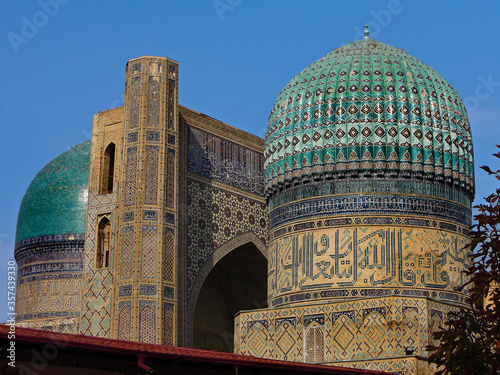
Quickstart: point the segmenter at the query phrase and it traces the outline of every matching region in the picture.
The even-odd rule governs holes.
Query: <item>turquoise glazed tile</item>
[[[434,178],[458,185],[471,194],[474,192],[473,157],[471,134],[467,113],[458,94],[439,73],[402,50],[377,41],[366,38],[339,48],[310,65],[291,80],[280,93],[271,111],[266,137],[265,163],[266,189],[268,193],[285,184],[325,172],[336,173],[375,173],[387,171]]]
[[[47,164],[36,176],[29,186],[24,196],[20,207],[17,225],[16,243],[31,238],[47,235],[80,234],[85,233],[85,219],[87,204],[87,198],[89,174],[90,151],[91,141],[87,141],[73,147]]]

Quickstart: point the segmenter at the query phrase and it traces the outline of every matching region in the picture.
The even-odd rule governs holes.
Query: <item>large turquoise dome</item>
[[[90,149],[90,140],[73,147],[50,162],[38,173],[29,186],[24,196],[20,207],[17,225],[16,244],[28,239],[49,235],[80,234],[85,233],[85,224],[89,175]]]
[[[439,73],[402,50],[365,37],[366,38],[339,48],[313,63],[292,79],[280,93],[271,112],[266,137],[266,190],[269,195],[285,186],[323,175],[401,175],[440,181],[455,186],[471,198],[474,193],[473,150],[468,116],[459,95]]]

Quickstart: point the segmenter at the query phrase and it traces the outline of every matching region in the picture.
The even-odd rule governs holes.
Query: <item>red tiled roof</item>
[[[250,356],[205,350],[161,345],[142,343],[106,338],[46,331],[16,327],[15,332],[15,342],[38,343],[49,343],[53,342],[64,344],[66,348],[84,349],[103,352],[136,355],[141,358],[150,357],[197,362],[226,364],[255,367],[275,368],[299,371],[306,371],[310,373],[323,373],[343,375],[382,375],[386,373],[376,371],[356,369],[335,366],[285,361],[260,358]],[[0,324],[0,337],[6,337],[10,329],[9,325]]]

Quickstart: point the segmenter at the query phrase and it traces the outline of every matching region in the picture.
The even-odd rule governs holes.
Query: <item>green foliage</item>
[[[466,272],[470,279],[466,285],[470,285],[470,310],[463,309],[451,315],[444,327],[434,334],[434,338],[441,341],[439,347],[429,346],[428,350],[433,352],[428,361],[441,366],[436,375],[471,375],[500,374],[500,287],[500,227],[500,188],[485,199],[485,203],[475,206],[480,213],[474,216],[476,223],[472,228],[471,234],[471,241],[467,246],[472,251],[471,258],[472,264]],[[500,180],[500,170],[492,171],[488,166],[482,166],[483,170]],[[493,155],[500,159],[500,152]]]

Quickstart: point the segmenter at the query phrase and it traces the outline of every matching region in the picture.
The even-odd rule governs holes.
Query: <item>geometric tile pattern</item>
[[[332,334],[334,351],[333,354],[334,360],[340,360],[343,358],[348,358],[354,356],[356,345],[356,338],[357,328],[354,319],[354,311],[346,311],[334,315],[332,330]]]
[[[130,341],[131,325],[131,306],[130,302],[124,302],[120,304],[118,319],[118,339]]]
[[[87,335],[101,337],[109,337],[109,333],[111,318],[111,300],[110,296],[112,292],[113,283],[111,274],[109,269],[103,269],[96,271],[86,272],[84,291],[82,298],[84,302],[82,309],[82,313],[80,330],[82,334]]]
[[[418,374],[416,367],[415,357],[406,356],[406,350],[411,344],[415,355],[424,357],[428,355],[425,348],[432,335],[432,316],[443,316],[459,308],[422,297],[389,296],[336,302],[327,302],[244,312],[239,313],[235,319],[236,332],[235,353],[284,360],[303,362],[311,361],[333,363],[353,367],[391,371],[402,374]],[[305,322],[323,315],[322,324],[314,320],[305,328]],[[267,334],[267,343],[263,348],[262,343]],[[428,373],[424,363],[422,373]],[[305,344],[301,335],[305,335]]]
[[[173,130],[175,127],[175,110],[176,100],[175,102],[177,92],[176,89],[177,85],[176,79],[171,79],[176,77],[176,69],[177,71],[176,65],[170,64],[168,65],[169,71],[168,95],[167,128]]]
[[[112,277],[108,269],[104,269],[91,273],[88,277],[86,274],[86,281],[84,287],[83,299],[85,303],[82,308],[82,312],[81,325],[80,329],[83,335],[87,335],[101,337],[109,337],[110,321],[111,317],[110,313],[111,309],[111,298],[108,297],[112,292]]]
[[[163,266],[163,276],[164,280],[173,282],[174,258],[174,239],[173,230],[166,228],[165,231],[164,245]]]
[[[381,355],[386,344],[385,340],[386,332],[386,320],[384,314],[380,313],[380,309],[372,309],[365,317],[363,321],[363,352],[366,353],[368,358],[377,358]]]
[[[159,126],[159,119],[160,99],[161,81],[161,77],[149,76],[148,95],[148,110],[147,127],[155,127]]]
[[[342,216],[348,214],[356,214],[375,215],[382,214],[426,216],[427,219],[436,218],[455,221],[460,225],[471,226],[471,209],[460,204],[439,199],[427,197],[404,196],[392,194],[367,194],[360,193],[355,195],[351,194],[319,197],[293,202],[279,207],[270,212],[270,229],[274,230],[277,226],[303,219],[325,216]]]
[[[125,192],[124,201],[124,206],[132,206],[135,202],[136,188],[137,180],[136,178],[137,172],[138,156],[137,147],[130,147],[127,151],[126,173],[124,194]]]
[[[267,345],[268,339],[268,330],[266,325],[260,322],[256,322],[258,323],[253,324],[249,330],[248,333],[247,345],[251,354],[256,357],[262,357],[266,358]]]
[[[142,256],[142,260],[141,275],[142,278],[154,278],[157,276],[156,273],[157,266],[156,262],[157,254],[157,226],[143,226]]]
[[[158,146],[147,146],[145,168],[145,176],[144,203],[145,204],[156,205],[158,200]]]
[[[121,267],[121,280],[128,279],[132,277],[133,263],[133,256],[134,234],[134,227],[131,226],[123,228],[122,239],[123,243],[121,251],[122,251],[120,267]]]
[[[434,180],[424,180],[420,178],[402,177],[396,177],[388,172],[381,172],[376,176],[328,176],[317,176],[314,180],[295,185],[286,186],[277,194],[270,197],[268,204],[270,213],[276,208],[295,201],[315,197],[338,195],[357,194],[363,194],[377,192],[382,197],[392,195],[400,196],[417,195],[438,198],[458,203],[468,208],[471,208],[471,195],[457,189],[453,186],[437,184]],[[366,202],[372,202],[375,197],[373,195],[371,199]]]
[[[276,347],[277,357],[284,360],[289,360],[295,357],[297,349],[296,344],[298,336],[296,330],[290,328],[296,325],[295,318],[290,318],[288,319],[284,318],[276,322]]]
[[[164,303],[164,318],[163,316],[164,324],[164,338],[163,345],[173,345],[174,343],[174,305],[172,304]]]
[[[204,265],[218,248],[232,239],[245,233],[252,232],[264,243],[267,235],[267,210],[265,204],[248,197],[204,183],[195,179],[187,178],[187,285],[188,299],[195,281]]]
[[[123,110],[125,129],[123,149],[124,162],[120,180],[120,201],[124,204],[118,208],[121,226],[118,235],[121,240],[120,266],[121,270],[118,285],[119,294],[115,294],[113,312],[119,314],[118,304],[125,302],[131,302],[131,339],[160,345],[164,339],[164,328],[166,324],[171,324],[172,343],[175,336],[175,313],[176,285],[169,285],[178,281],[174,279],[176,242],[175,228],[176,212],[172,211],[176,194],[176,163],[170,163],[166,160],[168,155],[176,156],[176,143],[165,148],[169,136],[179,137],[176,132],[177,92],[175,76],[170,74],[172,70],[171,66],[178,64],[166,58],[144,57],[131,61],[126,70],[126,86]],[[165,314],[163,301],[166,297],[163,290],[172,290],[168,298],[173,307],[170,311],[173,315],[169,323],[163,319]],[[117,316],[113,316],[114,321],[113,328],[117,335]],[[165,283],[164,273],[168,273],[169,284]],[[171,122],[173,133],[167,129],[167,124]],[[166,265],[165,258],[167,251],[170,258]]]
[[[84,264],[84,281],[82,293],[82,307],[80,332],[85,335],[104,337],[109,337],[111,320],[111,307],[112,301],[111,297],[113,289],[113,277],[112,272],[114,261],[113,256],[115,245],[115,236],[111,236],[110,251],[110,268],[95,269],[95,253],[97,237],[97,216],[101,213],[109,213],[112,227],[111,232],[116,234],[116,221],[114,209],[116,208],[117,196],[116,192],[99,196],[96,192],[90,191],[87,215],[87,224],[84,256],[83,260]]]
[[[130,112],[128,118],[129,116],[129,129],[133,129],[139,126],[139,117],[141,101],[141,77],[135,77],[131,79],[132,85],[130,103]],[[140,63],[139,66],[140,71]]]
[[[174,208],[175,202],[175,150],[168,149],[167,155],[166,174],[165,178],[166,180],[166,206],[170,208]]]
[[[420,338],[418,334],[419,330],[419,321],[418,316],[419,312],[417,307],[402,307],[403,319],[403,324],[402,328],[403,336],[403,345],[408,348],[412,348],[421,346],[419,345]]]
[[[154,302],[146,304],[141,302],[139,318],[139,341],[146,343],[156,343],[156,322],[155,307]]]

